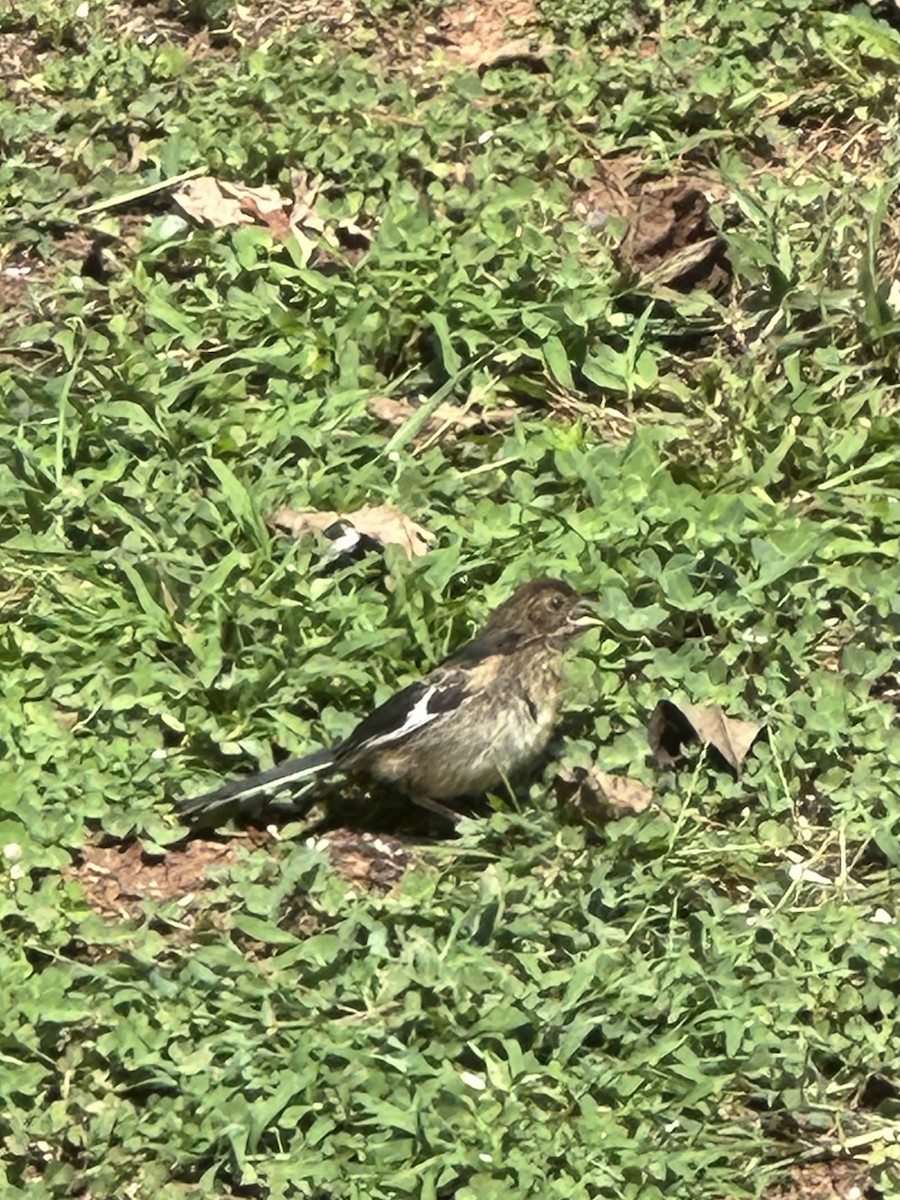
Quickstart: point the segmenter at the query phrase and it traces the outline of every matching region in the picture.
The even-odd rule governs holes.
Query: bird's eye
[[[550,599],[549,603],[551,608],[555,610],[561,609],[566,599],[560,594],[556,592]]]

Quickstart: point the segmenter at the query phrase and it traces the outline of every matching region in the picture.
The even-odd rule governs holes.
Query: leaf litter
[[[626,156],[595,162],[594,177],[573,203],[573,211],[583,219],[590,231],[600,232],[613,217],[625,218],[627,229],[615,252],[621,266],[647,285],[687,291],[700,287],[714,294],[728,287],[731,271],[725,243],[711,216],[710,203],[726,199],[728,191],[719,181],[695,176],[674,176],[662,179],[649,175],[640,160]]]
[[[462,433],[484,431],[514,422],[519,414],[519,408],[513,404],[492,410],[483,410],[447,403],[438,406],[425,424],[411,440],[418,443],[434,438],[438,440],[454,440]],[[415,400],[378,395],[371,398],[367,404],[368,411],[384,423],[397,428],[404,426],[418,410],[420,406]]]
[[[292,197],[285,197],[273,186],[251,187],[240,182],[220,180],[212,176],[203,176],[189,180],[173,193],[173,200],[186,216],[197,224],[205,224],[214,228],[258,224],[269,228],[274,238],[282,242],[294,241],[302,252],[305,261],[310,261],[318,251],[320,241],[336,250],[349,242],[357,250],[368,248],[370,235],[350,220],[326,222],[317,212],[316,203],[326,186],[323,180],[312,179],[302,168],[291,173]]]
[[[737,776],[740,772],[745,759],[764,726],[758,722],[729,717],[719,705],[694,705],[684,701],[663,700],[659,701],[652,713],[648,725],[648,738],[656,764],[663,769],[676,766],[684,759],[683,746],[696,741],[719,757]]]
[[[389,545],[399,545],[411,559],[427,554],[436,536],[401,512],[388,505],[364,507],[345,514],[334,511],[299,511],[283,506],[270,516],[269,523],[275,529],[297,538],[317,533],[327,537],[333,542],[328,554],[329,559],[375,547],[379,548]]]
[[[611,774],[601,770],[595,764],[588,767],[564,767],[555,777],[553,786],[558,802],[571,808],[590,826],[602,826],[613,820],[644,813],[654,801],[652,789],[639,780],[628,776]]]

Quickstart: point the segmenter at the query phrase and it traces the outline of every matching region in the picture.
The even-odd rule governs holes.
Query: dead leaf
[[[640,781],[627,776],[613,775],[592,766],[588,768],[580,767],[562,769],[555,778],[554,787],[559,803],[571,804],[590,825],[598,826],[626,816],[639,814],[649,807],[653,799],[652,790]]]
[[[485,429],[514,421],[519,412],[515,406],[503,409],[481,411],[450,404],[441,404],[413,440],[419,442],[435,435],[453,438],[456,434],[477,429]],[[385,396],[374,396],[368,401],[367,408],[372,415],[392,426],[401,427],[418,411],[419,406],[412,401]]]
[[[713,293],[727,285],[731,275],[726,246],[710,215],[710,200],[727,198],[727,189],[716,181],[690,176],[657,179],[649,177],[634,159],[598,160],[594,177],[572,206],[592,231],[599,232],[611,217],[625,217],[629,228],[617,251],[619,261],[649,287],[669,287],[683,292],[699,286]]]
[[[644,186],[626,236],[619,250],[621,259],[641,276],[650,277],[650,281],[688,289],[699,284],[710,290],[729,279],[730,271],[724,244],[709,215],[709,203],[703,191],[691,182],[670,182],[662,187]]]
[[[259,219],[261,213],[270,213],[283,210],[285,203],[276,189],[270,187],[250,188],[240,184],[228,183],[206,176],[190,180],[173,193],[172,198],[187,216],[198,223],[205,223],[217,228],[233,225],[252,224]]]
[[[190,219],[216,228],[257,223],[267,226],[277,240],[285,242],[293,238],[302,252],[303,262],[309,262],[318,251],[320,240],[333,249],[348,248],[359,252],[368,248],[371,239],[368,233],[349,220],[328,224],[318,215],[316,204],[326,185],[322,180],[311,179],[303,169],[297,169],[291,174],[292,198],[283,197],[273,186],[253,188],[237,182],[219,180],[212,177],[201,177],[191,180],[173,194],[173,199]]]
[[[299,511],[284,507],[272,514],[268,521],[271,526],[298,538],[313,532],[320,532],[333,541],[330,557],[354,551],[363,538],[381,545],[395,544],[401,546],[410,558],[420,557],[427,553],[435,535],[389,505],[367,507],[344,514],[333,511]]]
[[[660,767],[676,766],[683,758],[682,746],[693,741],[698,741],[705,747],[713,750],[735,774],[739,774],[743,763],[764,725],[756,722],[731,718],[717,705],[696,706],[682,701],[660,700],[651,715],[648,727],[648,737],[655,760]]]

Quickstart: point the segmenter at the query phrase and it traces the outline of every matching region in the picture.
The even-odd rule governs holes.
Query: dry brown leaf
[[[648,281],[687,288],[701,284],[711,290],[728,280],[729,268],[724,244],[709,215],[709,202],[701,189],[688,182],[674,182],[660,187],[645,186],[640,196],[626,236],[619,251],[623,261]]]
[[[297,169],[291,173],[291,181],[293,196],[290,218],[292,227],[313,228],[320,231],[325,227],[316,210],[316,204],[320,195],[325,189],[322,181],[311,180],[305,170]]]
[[[592,766],[588,768],[580,767],[562,769],[555,778],[554,787],[559,801],[573,806],[589,825],[598,826],[622,817],[641,813],[649,807],[653,799],[652,790],[640,781],[627,776],[613,775]]]
[[[717,705],[699,706],[680,701],[660,700],[653,712],[648,725],[648,739],[657,764],[662,767],[676,766],[683,758],[682,747],[692,741],[698,741],[705,747],[713,750],[735,774],[739,774],[743,763],[764,725],[756,722],[731,718]]]
[[[188,217],[200,223],[205,223],[217,228],[233,225],[253,224],[262,212],[269,213],[282,210],[285,204],[277,190],[268,186],[254,189],[240,184],[227,183],[208,176],[190,180],[173,193],[173,199]]]
[[[443,434],[452,437],[461,432],[509,423],[515,420],[518,411],[516,407],[484,411],[469,409],[450,404],[441,404],[413,440],[422,441],[436,434]],[[386,396],[374,396],[368,401],[367,408],[372,415],[392,426],[403,426],[418,410],[418,406],[409,401]]]
[[[684,292],[699,286],[713,293],[727,285],[731,275],[726,246],[710,216],[710,201],[726,199],[728,191],[720,181],[690,176],[650,179],[634,159],[599,160],[595,167],[595,176],[572,206],[593,232],[603,229],[611,217],[625,217],[629,228],[617,252],[620,262],[650,287],[670,287]]]
[[[318,531],[333,540],[333,554],[345,553],[356,548],[361,538],[367,538],[381,545],[395,544],[401,546],[411,559],[427,553],[435,536],[402,513],[388,505],[366,507],[344,514],[333,511],[311,511],[303,512],[284,507],[276,511],[268,520],[272,526],[295,537],[299,537]]]
[[[268,227],[276,239],[283,242],[294,238],[306,262],[317,252],[320,238],[335,249],[346,245],[357,251],[367,249],[370,242],[369,234],[350,221],[338,222],[333,228],[326,225],[316,210],[316,203],[325,186],[321,180],[311,180],[305,171],[297,169],[291,175],[293,198],[285,198],[273,187],[252,188],[240,183],[201,177],[187,183],[172,196],[188,218],[217,227],[258,223]]]

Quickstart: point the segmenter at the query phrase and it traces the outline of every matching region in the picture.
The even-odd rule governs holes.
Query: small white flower
[[[164,748],[157,748],[152,752],[151,757],[156,760],[162,760],[167,758],[167,750]]]
[[[11,863],[16,863],[22,858],[22,850],[20,845],[15,842],[10,842],[3,846],[2,853],[6,862]]]
[[[888,911],[883,908],[879,907],[875,911],[870,918],[872,922],[886,925],[894,923],[894,918]]]
[[[478,1155],[480,1161],[489,1164],[493,1162],[493,1159],[491,1155],[483,1152]]]
[[[480,134],[477,140],[480,145],[484,145],[492,139],[494,135],[494,130],[487,130]]]
[[[17,863],[11,866],[9,873],[9,877],[13,880],[17,880],[23,878],[25,875],[25,870],[21,864]]]

